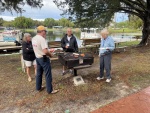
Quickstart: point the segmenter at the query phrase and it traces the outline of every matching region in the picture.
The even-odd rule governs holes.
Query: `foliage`
[[[33,25],[33,20],[30,18],[22,17],[19,17],[15,18],[14,22],[14,26],[18,28],[31,28]]]
[[[3,24],[3,26],[8,27],[14,27],[14,21],[4,21]]]
[[[43,21],[33,20],[33,24],[34,26],[32,27],[36,27],[40,25],[44,25],[44,22]]]
[[[115,23],[115,27],[118,28],[129,28],[130,26],[129,25],[129,21],[125,21],[123,22]]]
[[[2,26],[4,22],[3,18],[0,18],[0,26]]]
[[[43,21],[34,20],[30,18],[22,17],[18,17],[13,21],[5,21],[3,22],[3,26],[8,27],[13,26],[19,28],[35,28],[40,25],[43,25],[49,28],[52,28],[52,26],[57,26],[70,27],[74,27],[74,23],[67,19],[63,18],[59,20],[55,20],[52,18],[47,18]]]
[[[143,29],[142,34],[143,32],[142,40],[140,43],[140,45],[144,45],[148,42],[148,38],[150,34],[150,0],[77,0],[54,0],[54,2],[62,11],[63,9],[64,14],[70,15],[70,19],[75,19],[79,22],[87,22],[91,23],[86,25],[88,26],[89,28],[91,24],[92,26],[91,21],[94,25],[98,25],[104,27],[109,23],[114,15],[114,13],[118,12],[127,13],[131,15],[134,15],[138,17],[142,20],[143,24]]]
[[[136,0],[138,1],[132,0],[97,0],[78,0],[80,1],[72,0],[54,0],[54,2],[60,9],[64,11],[65,12],[62,14],[66,14],[70,15],[70,19],[74,18],[78,20],[79,22],[86,21],[92,22],[92,21],[96,23],[100,23],[104,25],[111,21],[111,19],[114,15],[115,12],[119,12],[120,11],[131,14],[137,15],[138,17],[143,19],[142,15],[141,12],[145,10],[146,6],[146,1],[144,0]],[[66,9],[66,6],[68,6],[68,9]],[[141,15],[139,15],[140,13]]]
[[[41,8],[43,6],[42,1],[44,0],[0,0],[0,11],[3,12],[6,10],[12,13],[13,10],[17,12],[17,13],[21,13],[25,11],[23,8],[23,7],[25,4],[31,6],[33,8]]]
[[[136,16],[131,15],[129,19],[130,21],[129,22],[130,26],[131,26],[136,29],[138,29],[142,28],[143,24],[142,20],[138,17]]]
[[[64,18],[60,18],[62,19],[59,19],[59,25],[65,27],[73,27],[75,25],[69,20]]]
[[[49,28],[53,28],[51,27],[55,25],[55,20],[52,18],[46,18],[44,21],[44,26],[47,26]]]

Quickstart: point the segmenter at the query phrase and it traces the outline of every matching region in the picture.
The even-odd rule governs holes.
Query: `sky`
[[[44,19],[48,18],[52,18],[56,20],[58,20],[63,17],[61,15],[62,12],[63,11],[59,10],[55,4],[54,2],[53,4],[53,0],[43,0],[43,2],[44,6],[40,9],[34,8],[32,8],[26,5],[22,8],[27,11],[23,12],[25,13],[22,13],[22,16],[24,16],[28,18],[31,18],[35,20],[39,20],[44,21]],[[13,16],[10,12],[6,11],[4,13],[3,11],[0,15],[0,18],[4,18],[3,19],[8,21],[13,20],[14,20],[14,18],[18,17],[21,15],[14,12],[13,11]],[[115,17],[116,17],[115,20],[117,22],[119,22],[124,21],[128,19],[127,16],[127,14],[119,13],[117,13]]]
[[[24,17],[40,20],[44,20],[46,18],[53,18],[57,20],[63,17],[60,15],[62,12],[63,11],[59,10],[55,4],[54,2],[53,4],[53,0],[43,0],[43,4],[44,4],[42,8],[41,9],[37,8],[39,9],[35,8],[30,8],[32,7],[26,5],[22,8],[25,10],[26,10],[23,14],[22,12],[22,16],[26,16]],[[14,19],[15,18],[20,16],[21,15],[14,12],[13,11],[13,16],[10,12],[6,11],[2,13],[1,12],[0,17],[3,18],[5,20],[9,21]]]

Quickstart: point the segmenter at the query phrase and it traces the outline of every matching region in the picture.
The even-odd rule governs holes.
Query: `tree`
[[[6,27],[14,27],[14,21],[4,21],[3,26]]]
[[[33,23],[34,27],[41,26],[39,25],[44,25],[44,22],[43,21],[33,20]]]
[[[4,22],[3,18],[0,18],[0,26],[2,26]]]
[[[30,6],[34,8],[41,8],[43,6],[42,1],[44,0],[0,0],[0,11],[3,12],[6,10],[12,13],[13,10],[17,12],[17,13],[21,13],[25,11],[23,8],[23,7],[25,4]]]
[[[61,18],[60,20],[59,18],[59,25],[65,27],[73,27],[74,25],[71,21],[65,18]]]
[[[44,21],[44,26],[46,26],[50,28],[53,28],[51,27],[55,25],[55,20],[52,18],[46,18]]]
[[[15,18],[14,22],[14,26],[18,28],[31,28],[33,25],[33,20],[30,18],[22,17],[19,17]]]
[[[129,18],[129,22],[130,26],[131,26],[136,29],[138,29],[142,28],[143,24],[142,20],[138,17],[136,16],[131,15]]]
[[[79,22],[95,20],[99,20],[99,23],[101,26],[106,24],[106,23],[110,22],[111,18],[113,17],[114,13],[118,12],[127,13],[131,15],[134,15],[138,17],[142,20],[143,24],[142,35],[142,39],[139,45],[145,45],[146,43],[150,43],[150,39],[149,41],[148,39],[150,35],[150,0],[77,0],[54,0],[54,2],[60,9],[64,11],[64,14],[70,15],[71,17],[79,21]]]

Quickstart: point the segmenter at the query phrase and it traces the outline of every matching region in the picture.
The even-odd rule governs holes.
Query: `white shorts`
[[[31,61],[24,60],[25,66],[27,67],[31,67],[32,65],[36,65],[36,60],[32,61]]]

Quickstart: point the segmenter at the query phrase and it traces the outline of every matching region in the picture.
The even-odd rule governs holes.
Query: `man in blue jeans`
[[[97,76],[97,80],[101,80],[104,79],[104,68],[106,71],[106,81],[108,84],[111,80],[111,73],[110,75],[111,67],[111,61],[112,51],[113,51],[115,47],[114,40],[109,36],[108,35],[109,33],[107,29],[105,29],[101,31],[101,37],[102,35],[100,50],[99,57],[100,55],[100,74],[98,78]]]
[[[48,50],[48,46],[46,40],[46,30],[44,26],[38,26],[37,29],[37,35],[34,37],[33,37],[32,41],[33,49],[35,53],[37,66],[36,84],[36,90],[41,91],[42,89],[42,77],[43,71],[45,72],[46,84],[47,92],[50,93],[56,93],[59,91],[57,90],[53,90],[52,81],[52,77],[51,68],[50,61],[49,57],[52,57],[52,55]]]

